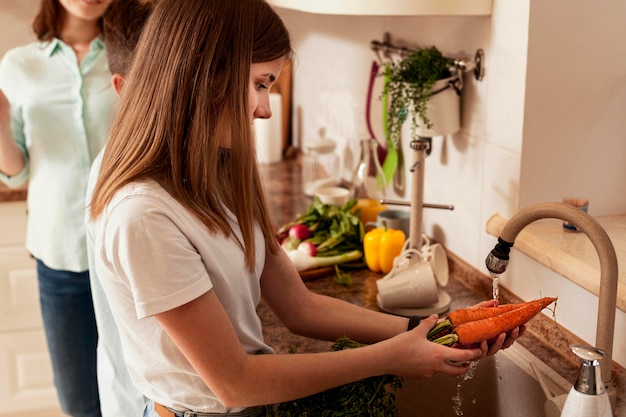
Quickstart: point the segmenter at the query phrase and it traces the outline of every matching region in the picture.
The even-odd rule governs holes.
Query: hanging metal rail
[[[415,49],[394,45],[391,41],[391,36],[388,32],[384,34],[382,42],[375,40],[371,41],[370,45],[372,50],[377,54],[380,62],[384,61],[381,56],[389,60],[393,59],[391,54],[395,54],[404,57],[415,51]],[[484,65],[485,55],[483,49],[478,49],[476,52],[473,60],[466,58],[447,58],[450,62],[450,64],[459,70],[465,72],[473,71],[476,80],[481,81],[484,77]]]

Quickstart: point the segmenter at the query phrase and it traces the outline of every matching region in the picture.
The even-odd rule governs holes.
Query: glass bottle
[[[352,197],[358,199],[375,199],[386,195],[386,191],[383,171],[378,158],[377,149],[378,144],[377,140],[370,138],[360,140],[361,152],[359,162],[355,170],[353,177]]]
[[[308,196],[313,196],[317,188],[324,186],[333,186],[338,183],[339,171],[339,157],[333,152],[337,144],[331,139],[320,137],[315,140],[311,143],[305,146],[305,151],[302,164],[302,173],[304,194]]]

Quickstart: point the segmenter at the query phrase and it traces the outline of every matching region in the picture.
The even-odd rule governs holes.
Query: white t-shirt
[[[261,296],[259,280],[264,266],[265,244],[260,227],[255,227],[256,260],[254,273],[249,273],[245,267],[244,254],[233,238],[227,240],[222,234],[211,234],[201,222],[174,199],[153,180],[129,184],[119,191],[99,218],[88,226],[93,234],[96,273],[105,291],[118,326],[130,375],[138,389],[148,398],[175,409],[189,409],[198,412],[235,412],[241,410],[224,407],[201,379],[191,365],[165,332],[153,315],[181,306],[210,290],[214,290],[230,318],[244,350],[250,353],[274,353],[271,347],[264,343],[261,322],[255,311]],[[231,225],[241,240],[239,229],[231,213]]]

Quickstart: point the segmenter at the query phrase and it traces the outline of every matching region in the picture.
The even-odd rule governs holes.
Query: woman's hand
[[[12,131],[11,124],[10,103],[4,93],[0,89],[0,172],[10,176],[17,174],[23,169],[25,164],[24,157],[19,148],[15,143]]]
[[[11,127],[10,108],[10,104],[8,100],[4,94],[2,90],[0,90],[0,140],[7,137],[11,137]]]

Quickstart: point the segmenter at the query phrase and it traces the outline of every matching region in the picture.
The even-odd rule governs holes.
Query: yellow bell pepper
[[[392,270],[394,260],[401,252],[406,239],[404,232],[402,230],[388,229],[385,225],[381,228],[376,228],[371,230],[366,233],[363,240],[365,261],[369,269],[375,272],[382,272],[386,274]]]

